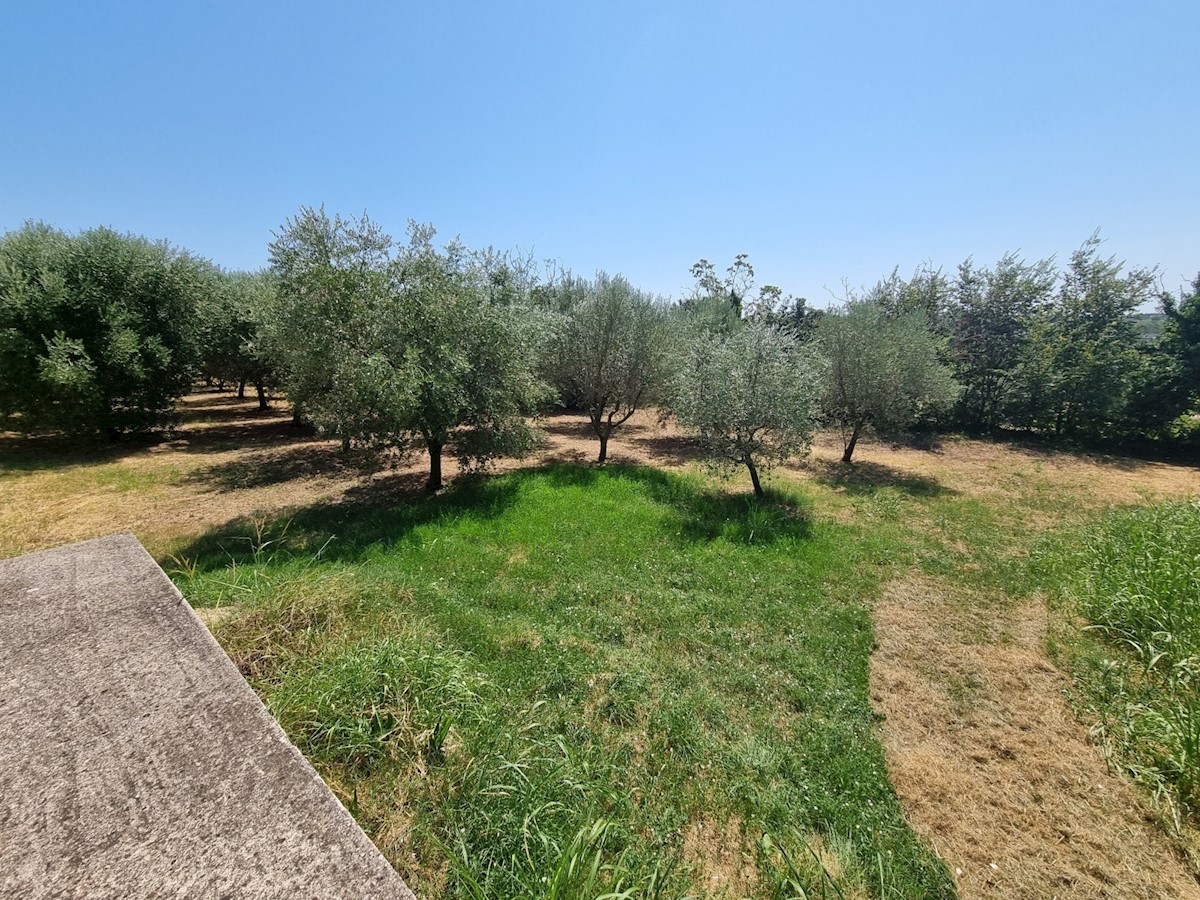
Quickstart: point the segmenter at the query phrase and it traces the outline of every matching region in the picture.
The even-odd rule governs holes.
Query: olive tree
[[[839,308],[830,311],[821,319],[817,340],[829,363],[824,376],[823,405],[826,415],[837,423],[843,440],[843,462],[849,463],[859,439],[867,425],[879,430],[898,432],[908,428],[923,410],[944,408],[952,402],[958,391],[948,369],[938,360],[939,339],[930,331],[923,311],[911,311],[892,316],[875,295],[850,299]]]
[[[749,473],[756,496],[764,495],[759,473],[808,449],[815,425],[822,362],[809,344],[798,343],[793,336],[767,326],[748,324],[727,335],[707,334],[695,339],[679,372],[673,409],[680,422],[697,430],[711,466],[724,473],[743,465]]]
[[[275,295],[264,319],[264,336],[296,416],[342,439],[344,449],[350,449],[350,416],[354,411],[353,398],[347,394],[354,370],[366,347],[364,325],[384,301],[393,239],[365,216],[354,219],[328,215],[323,208],[303,207],[295,217],[288,219],[269,246],[271,273],[275,282]]]
[[[658,399],[669,380],[670,349],[664,310],[648,295],[634,288],[624,277],[600,273],[584,289],[583,298],[570,309],[560,331],[555,350],[562,393],[584,408],[599,442],[598,462],[605,463],[611,434],[646,403]]]
[[[113,439],[167,425],[172,421],[175,401],[189,388],[193,371],[197,303],[215,284],[216,268],[169,245],[99,227],[73,236],[44,224],[31,223],[0,238],[0,418],[21,429],[53,428],[80,435],[106,435]]]
[[[199,304],[198,357],[198,373],[204,379],[218,383],[231,382],[237,385],[239,398],[243,397],[246,385],[255,385],[260,409],[267,410],[269,390],[277,384],[276,368],[266,341],[265,320],[272,306],[274,287],[266,273],[222,272],[215,288]]]
[[[475,257],[457,244],[437,250],[432,227],[410,224],[408,244],[399,247],[365,216],[358,220],[331,219],[323,210],[305,209],[280,232],[272,246],[272,266],[280,278],[272,339],[280,354],[289,390],[296,392],[313,423],[359,445],[408,452],[420,446],[429,455],[429,489],[441,488],[443,452],[453,439],[462,466],[481,465],[500,455],[521,455],[533,447],[538,433],[526,420],[546,398],[549,390],[537,373],[542,339],[536,317],[524,316],[519,305],[491,303],[491,274],[473,262]]]

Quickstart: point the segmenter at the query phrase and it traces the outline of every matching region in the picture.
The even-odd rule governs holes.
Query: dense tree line
[[[274,236],[267,271],[230,273],[167,244],[99,228],[72,235],[35,222],[0,237],[0,426],[28,430],[48,429],[113,438],[170,426],[175,403],[196,379],[243,393],[252,386],[263,409],[274,392],[285,394],[297,417],[350,445],[426,454],[431,489],[442,485],[442,454],[451,449],[465,468],[526,452],[537,443],[536,414],[556,404],[587,416],[603,463],[621,427],[639,410],[654,406],[692,428],[717,468],[743,467],[760,493],[760,472],[804,449],[817,427],[834,426],[842,433],[846,463],[865,433],[896,435],[916,425],[981,432],[1026,431],[1066,441],[1172,440],[1193,433],[1200,392],[1200,279],[1174,295],[1157,289],[1154,274],[1101,256],[1099,238],[1089,238],[1060,271],[1052,259],[1029,263],[1010,253],[988,268],[968,259],[951,275],[925,264],[908,280],[895,272],[822,311],[772,285],[756,286],[751,260],[742,253],[722,272],[706,259],[693,266],[694,290],[676,303],[652,296],[617,274],[587,278],[537,267],[517,255],[436,242],[433,228],[413,223],[399,242],[366,217],[347,219],[305,207]],[[1163,327],[1148,335],[1137,312],[1157,299]]]
[[[1121,262],[1101,256],[1098,236],[1093,236],[1071,256],[1065,270],[1057,272],[1051,259],[1029,264],[1009,254],[988,270],[968,262],[961,265],[947,302],[945,319],[950,361],[962,392],[956,411],[958,424],[968,430],[990,432],[1017,429],[1069,440],[1112,443],[1137,438],[1166,438],[1183,424],[1179,419],[1194,409],[1198,398],[1197,371],[1187,363],[1195,355],[1195,304],[1185,292],[1178,298],[1156,290],[1154,272],[1142,269],[1126,270]],[[1170,317],[1163,333],[1148,340],[1138,327],[1134,311],[1155,298]]]

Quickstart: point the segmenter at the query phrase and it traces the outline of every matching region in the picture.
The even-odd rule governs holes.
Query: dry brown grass
[[[705,897],[734,900],[759,894],[759,872],[752,847],[748,844],[741,821],[736,817],[724,822],[717,822],[706,816],[702,816],[690,822],[683,832],[682,857],[695,871],[693,882]]]
[[[1194,466],[1093,453],[1044,449],[1007,443],[951,437],[931,451],[876,442],[860,445],[851,468],[840,463],[841,446],[834,434],[819,435],[809,458],[799,469],[833,484],[853,471],[854,481],[957,493],[1020,516],[1023,526],[1038,528],[1051,527],[1062,522],[1064,514],[1200,492],[1200,469]]]
[[[0,437],[0,557],[124,530],[133,531],[155,556],[165,554],[184,540],[237,517],[337,497],[364,476],[340,458],[333,442],[318,440],[290,426],[290,417],[282,408],[259,413],[255,403],[216,393],[196,393],[185,399],[182,408],[183,424],[171,439],[155,444],[74,451],[48,441],[32,441],[9,434]]]
[[[891,584],[875,610],[878,646],[871,668],[872,701],[885,718],[881,730],[892,778],[914,827],[936,848],[951,869],[963,897],[1060,897],[1179,898],[1200,896],[1200,888],[1165,836],[1156,828],[1136,792],[1112,774],[1063,699],[1066,680],[1044,656],[1046,610],[1041,601],[1014,608],[953,596],[945,586],[929,580],[908,580]],[[969,609],[983,621],[962,622]]]

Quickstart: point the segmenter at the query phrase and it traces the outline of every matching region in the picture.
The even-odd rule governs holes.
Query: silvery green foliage
[[[938,359],[939,339],[930,331],[923,311],[907,312],[892,316],[875,295],[852,299],[823,316],[818,332],[818,342],[829,362],[823,388],[823,405],[826,413],[840,428],[844,445],[843,461],[849,462],[862,431],[869,425],[881,431],[898,432],[908,428],[923,411],[948,407],[958,393],[949,371]]]
[[[757,495],[763,493],[758,473],[807,450],[814,430],[823,363],[809,345],[799,344],[791,335],[760,325],[748,324],[727,335],[709,334],[697,338],[691,346],[677,379],[674,411],[681,423],[698,430],[710,464],[723,474],[742,465],[748,470]]]
[[[280,369],[287,395],[309,421],[325,431],[349,439],[352,417],[361,422],[361,409],[355,415],[351,393],[363,354],[370,348],[368,321],[376,317],[384,303],[392,239],[364,216],[357,220],[328,216],[324,209],[304,208],[286,223],[269,246],[271,268],[277,287],[275,302],[265,321],[266,338]]]
[[[430,488],[440,487],[442,450],[453,440],[462,466],[482,465],[500,455],[520,455],[534,447],[538,434],[525,419],[546,399],[549,390],[537,373],[544,337],[539,321],[512,300],[512,279],[501,279],[505,301],[494,302],[498,267],[452,241],[443,251],[435,248],[433,228],[410,222],[407,243],[399,246],[365,217],[356,221],[328,217],[323,210],[303,209],[272,243],[272,266],[280,282],[271,338],[279,351],[290,393],[316,425],[358,444],[407,452],[423,446],[430,455]]]
[[[600,443],[599,462],[606,461],[609,437],[641,407],[660,398],[670,377],[670,341],[664,308],[649,295],[634,288],[625,278],[601,273],[584,287],[582,298],[571,307],[560,328],[555,350],[562,394],[583,408]]]

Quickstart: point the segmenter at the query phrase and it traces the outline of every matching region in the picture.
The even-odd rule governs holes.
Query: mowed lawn
[[[969,684],[942,666],[936,647],[915,656],[902,681],[912,691],[881,704],[867,689],[872,648],[885,634],[871,613],[896,584],[920,584],[940,601],[924,604],[936,633],[954,636],[956,654],[986,654],[1008,647],[1036,596],[1027,556],[1049,534],[1082,526],[1109,507],[1200,493],[1195,467],[951,439],[932,451],[867,443],[852,468],[836,463],[839,448],[822,438],[807,462],[775,473],[766,503],[752,502],[745,483],[715,481],[698,470],[688,438],[647,418],[633,421],[611,445],[616,464],[598,470],[583,421],[561,415],[546,421],[551,440],[538,458],[490,477],[457,479],[436,498],[420,494],[421,474],[406,465],[338,453],[336,444],[289,427],[287,414],[210,392],[185,399],[183,427],[162,444],[89,449],[0,435],[0,557],[130,528],[157,557],[297,743],[421,897],[705,896],[710,897],[937,897],[1005,876],[990,863],[1029,854],[999,831],[939,832],[938,816],[971,816],[931,771],[920,791],[919,840],[907,823],[884,766],[909,750],[897,737],[914,730],[943,744],[969,779],[988,772],[959,707],[1019,711],[1004,680]],[[1162,868],[1167,850],[1150,849],[1140,862],[1102,873],[1140,884]],[[1138,811],[1107,822],[1114,859]],[[1007,894],[1062,875],[1053,858]],[[1045,795],[1047,828],[1075,808]],[[1095,862],[1084,854],[1067,875],[1083,884]],[[921,691],[953,700],[933,719]],[[1049,666],[1034,634],[1031,665]],[[1099,755],[1080,739],[1076,753]]]

